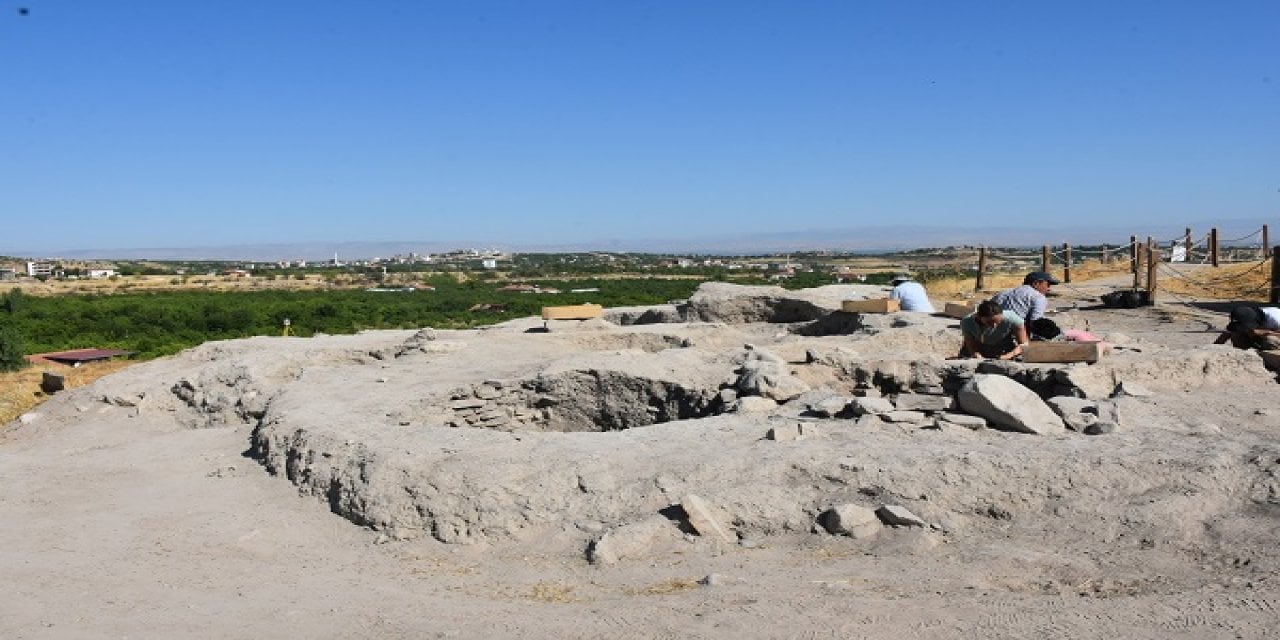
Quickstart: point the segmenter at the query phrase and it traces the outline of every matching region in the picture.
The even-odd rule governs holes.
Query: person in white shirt
[[[919,283],[914,281],[910,275],[904,274],[898,274],[892,281],[893,287],[889,294],[889,299],[899,300],[901,304],[901,310],[917,312],[934,313],[935,309],[932,305],[923,286]]]

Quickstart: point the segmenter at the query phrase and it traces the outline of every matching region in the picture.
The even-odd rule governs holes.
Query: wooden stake
[[[1049,272],[1051,260],[1051,255],[1050,246],[1046,244],[1042,246],[1042,258],[1041,271],[1045,272]]]
[[[1157,300],[1157,277],[1159,261],[1158,250],[1154,245],[1148,245],[1147,252],[1147,284],[1148,300],[1153,306]]]
[[[1067,283],[1071,283],[1071,272],[1072,260],[1071,247],[1069,243],[1064,243],[1064,273],[1063,282]]]
[[[1191,252],[1193,247],[1192,230],[1189,226],[1185,230],[1184,245],[1186,253],[1186,260],[1191,261]]]
[[[1219,245],[1218,228],[1212,228],[1210,232],[1209,245],[1211,263],[1213,267],[1219,267]]]
[[[1272,264],[1271,275],[1271,284],[1269,300],[1270,305],[1280,303],[1280,257],[1277,257],[1277,251],[1280,247],[1272,248],[1271,255]]]
[[[1263,260],[1271,256],[1269,238],[1269,228],[1267,224],[1263,224],[1261,232],[1261,242],[1263,250]]]
[[[1136,276],[1138,269],[1138,257],[1139,255],[1136,235],[1131,235],[1130,237],[1131,241],[1129,246],[1130,252],[1130,266],[1131,272],[1135,274],[1135,283],[1136,281]]]
[[[986,269],[987,255],[987,251],[985,247],[980,247],[979,254],[978,270],[975,285],[975,292],[981,292],[985,287],[985,283],[984,278]]]

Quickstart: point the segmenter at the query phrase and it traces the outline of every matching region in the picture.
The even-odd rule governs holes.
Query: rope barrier
[[[1219,243],[1220,245],[1224,243],[1236,242],[1247,239],[1260,234],[1262,230],[1261,227],[1255,231],[1247,235],[1240,238],[1233,239],[1227,240],[1220,240]]]

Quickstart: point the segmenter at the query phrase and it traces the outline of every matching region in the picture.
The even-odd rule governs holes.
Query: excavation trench
[[[718,386],[691,386],[687,383],[628,375],[618,371],[589,369],[561,372],[512,383],[490,381],[455,391],[448,403],[448,426],[488,428],[510,431],[525,430],[569,432],[616,431],[674,421],[704,417],[721,412]]]

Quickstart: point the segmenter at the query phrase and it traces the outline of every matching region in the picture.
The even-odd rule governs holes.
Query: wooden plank
[[[962,318],[975,312],[978,304],[971,302],[946,302],[944,309],[944,315],[955,318]]]
[[[842,302],[842,310],[845,312],[858,313],[888,313],[900,311],[900,301],[888,299],[873,299],[869,300],[847,300]]]
[[[1086,362],[1093,363],[1100,359],[1102,352],[1102,342],[1059,342],[1037,341],[1028,344],[1024,347],[1023,358],[1024,362],[1057,363]]]
[[[582,305],[546,306],[542,307],[541,316],[543,320],[583,320],[601,317],[603,314],[603,307],[595,304],[586,304]]]

